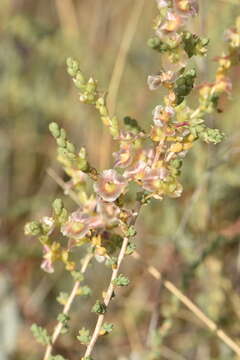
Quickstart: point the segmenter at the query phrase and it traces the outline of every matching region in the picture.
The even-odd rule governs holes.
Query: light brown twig
[[[152,266],[147,264],[142,258],[140,254],[135,251],[132,256],[137,260],[143,262],[146,267],[148,272],[157,280],[160,280],[165,288],[169,291],[181,301],[196,317],[208,327],[211,331],[215,333],[217,337],[223,341],[234,353],[240,356],[240,346],[233,340],[221,329],[208,317],[204,314],[202,310],[195,304],[185,295],[170,281],[163,279],[162,275],[156,268]]]

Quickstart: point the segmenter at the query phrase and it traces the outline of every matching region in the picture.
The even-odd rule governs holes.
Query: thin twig
[[[52,336],[52,339],[51,344],[48,345],[43,360],[48,360],[50,355],[51,355],[52,349],[54,344],[61,332],[63,325],[61,322],[58,322],[57,326],[56,326]],[[66,316],[69,312],[72,304],[77,294],[78,290],[80,286],[80,281],[75,282],[75,283],[70,295],[68,298],[67,302],[64,307],[63,312]],[[84,274],[93,256],[92,254],[87,254],[83,262],[81,269],[81,273]]]
[[[208,317],[204,314],[202,310],[196,305],[174,285],[171,281],[163,279],[162,274],[153,266],[148,265],[143,259],[139,253],[135,252],[133,254],[134,258],[143,262],[146,267],[148,272],[157,280],[160,280],[165,288],[169,291],[175,296],[202,322],[220,339],[240,357],[240,346],[232,339],[221,329]]]
[[[118,256],[117,265],[115,269],[113,269],[113,270],[109,286],[108,287],[106,294],[104,298],[104,303],[107,308],[109,304],[114,292],[115,284],[114,286],[114,281],[117,277],[120,269],[121,264],[125,255],[126,249],[129,242],[129,237],[124,237],[122,245]],[[92,336],[89,344],[87,347],[84,357],[87,357],[91,355],[94,347],[99,335],[105,316],[105,314],[100,314],[98,317],[96,325]],[[137,203],[137,205],[135,213],[129,225],[130,226],[135,224],[138,215],[141,207],[141,203]]]

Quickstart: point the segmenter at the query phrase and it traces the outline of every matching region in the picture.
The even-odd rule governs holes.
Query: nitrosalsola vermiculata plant
[[[223,134],[217,129],[209,128],[204,121],[204,116],[219,110],[219,100],[222,95],[231,93],[231,82],[228,74],[232,66],[240,60],[240,17],[236,22],[236,26],[226,32],[227,52],[216,58],[218,65],[215,80],[194,87],[197,73],[188,60],[196,56],[204,56],[207,51],[208,39],[202,38],[186,30],[185,26],[188,19],[198,14],[198,4],[196,0],[157,0],[158,14],[154,22],[155,36],[149,40],[148,45],[161,54],[162,63],[159,73],[147,77],[150,90],[165,89],[162,104],[157,105],[153,111],[153,122],[149,131],[144,131],[134,118],[125,117],[121,127],[116,116],[111,116],[108,111],[106,95],[99,90],[97,81],[92,78],[86,79],[81,70],[78,62],[70,58],[66,61],[68,72],[80,93],[80,101],[93,106],[97,109],[103,124],[107,126],[113,138],[119,146],[119,150],[113,154],[114,166],[100,173],[89,164],[85,147],[78,152],[67,136],[65,131],[56,123],[51,123],[49,128],[58,145],[58,159],[71,180],[65,184],[65,192],[74,192],[79,205],[76,211],[69,214],[61,199],[56,199],[52,205],[52,215],[26,224],[24,233],[37,237],[43,247],[43,260],[40,268],[49,273],[53,273],[55,262],[62,262],[72,277],[74,284],[71,294],[61,293],[57,299],[64,307],[58,318],[58,322],[51,337],[45,328],[33,324],[32,331],[37,340],[46,346],[44,360],[63,360],[61,355],[52,355],[53,346],[58,336],[69,331],[69,310],[76,295],[88,295],[91,290],[82,284],[87,266],[94,258],[112,269],[111,281],[101,300],[97,300],[91,309],[98,317],[93,333],[84,327],[80,329],[77,338],[87,348],[81,360],[90,360],[97,337],[112,332],[113,324],[104,322],[105,314],[117,287],[129,285],[129,279],[118,271],[125,256],[133,253],[135,249],[133,241],[136,231],[134,226],[141,207],[146,204],[153,198],[161,200],[165,197],[178,198],[182,193],[182,186],[179,179],[183,160],[196,141],[200,139],[207,143],[218,144],[223,138]],[[81,246],[86,246],[86,255],[81,261],[81,268],[71,258],[75,248]],[[194,89],[198,94],[198,105],[194,110],[187,105],[186,98]],[[130,206],[127,197],[130,183],[134,183],[136,187],[135,205]],[[53,232],[58,235],[59,241],[53,240]]]

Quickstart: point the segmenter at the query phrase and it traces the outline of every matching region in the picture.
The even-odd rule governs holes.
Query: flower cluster
[[[207,50],[208,39],[204,38],[202,39],[195,34],[185,30],[184,28],[189,17],[197,15],[198,11],[198,2],[195,0],[159,0],[158,2],[159,13],[155,21],[154,27],[157,34],[149,40],[149,46],[163,55],[163,61],[171,62],[176,64],[176,68],[180,68],[186,64],[188,58],[192,57],[194,55],[204,55]]]
[[[225,52],[220,56],[215,58],[215,61],[219,64],[216,73],[216,79],[212,82],[207,82],[199,86],[199,111],[204,112],[210,113],[216,110],[221,111],[218,106],[221,96],[225,95],[229,96],[231,92],[232,88],[232,84],[229,75],[231,68],[239,62],[240,52],[240,17],[238,17],[236,21],[236,26],[226,31],[225,36],[225,40],[228,46],[228,50],[226,54]]]

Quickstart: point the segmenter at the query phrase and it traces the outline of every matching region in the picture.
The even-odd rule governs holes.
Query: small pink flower
[[[178,29],[182,24],[182,20],[180,16],[175,13],[171,11],[170,10],[167,14],[165,23],[160,27],[161,31],[168,32],[174,32],[178,30]]]
[[[88,233],[90,229],[91,219],[90,215],[87,214],[82,212],[82,210],[77,210],[76,212],[72,213],[69,217],[68,221],[62,226],[61,231],[63,235],[69,237],[77,239],[81,239],[82,238]]]
[[[151,192],[155,192],[157,193],[161,192],[162,188],[162,181],[167,177],[169,172],[168,171],[165,167],[160,167],[162,168],[154,168],[156,169],[147,168],[145,173],[145,177],[143,179],[142,187],[146,190]]]
[[[43,217],[42,221],[42,225],[44,229],[44,231],[48,236],[53,232],[55,225],[54,219],[52,217],[48,217],[47,216]]]
[[[130,165],[132,161],[133,157],[133,152],[131,144],[127,143],[123,143],[125,144],[122,144],[120,150],[117,152],[113,153],[113,157],[114,157],[116,161],[115,160],[114,166],[117,167],[124,168]]]
[[[236,28],[233,28],[229,29],[225,32],[224,37],[225,41],[229,42],[231,47],[235,48],[239,48],[240,46],[240,36]]]
[[[144,136],[146,135],[142,132],[138,132],[137,134],[131,131],[122,130],[118,138],[115,139],[126,143],[128,142],[131,143],[140,138],[146,137]]]
[[[162,84],[162,80],[161,75],[149,75],[147,79],[147,83],[149,87],[149,88],[151,91],[155,90],[161,86]]]
[[[175,36],[177,30],[182,26],[183,22],[183,18],[179,15],[171,10],[169,10],[163,23],[162,22],[156,31],[157,36],[162,40],[164,41],[166,37],[167,38],[170,37]]]
[[[175,75],[173,71],[161,71],[161,72],[155,75],[149,75],[147,79],[147,83],[151,91],[155,90],[161,86],[161,85],[166,86],[172,83],[176,78],[176,73]]]
[[[213,91],[217,93],[224,93],[224,92],[229,95],[230,95],[232,90],[232,83],[230,78],[225,76],[220,76],[220,77],[216,79],[215,85],[213,87]]]
[[[52,257],[52,252],[50,247],[46,245],[44,245],[43,250],[44,254],[43,257],[44,259],[42,263],[41,264],[41,269],[45,271],[45,272],[52,273],[54,272]]]
[[[131,166],[125,170],[123,175],[126,179],[131,180],[138,180],[143,178],[145,173],[145,169],[146,167],[151,165],[154,158],[154,150],[152,149],[146,149],[144,150],[140,150],[136,155]]]
[[[167,122],[174,116],[175,112],[173,108],[169,106],[164,107],[161,105],[157,105],[153,111],[153,121],[156,126],[161,127]]]
[[[157,4],[159,9],[166,7],[170,6],[169,5],[169,1],[167,0],[156,0]]]
[[[167,84],[171,84],[177,79],[179,75],[179,71],[183,68],[186,67],[188,60],[188,56],[183,48],[180,46],[182,41],[178,34],[172,34],[171,37],[171,41],[174,41],[176,45],[176,49],[174,53],[174,56],[172,56],[167,53],[163,53],[161,57],[161,63],[163,68],[168,68],[169,70],[168,71],[173,73],[174,74],[172,77],[171,81],[165,83]]]
[[[145,161],[141,160],[139,160],[139,161],[132,165],[132,166],[125,170],[123,175],[126,179],[130,180],[134,180],[141,179],[144,175],[144,169],[145,169],[147,165]]]
[[[199,10],[198,1],[196,0],[191,0],[185,1],[179,0],[175,0],[176,5],[177,9],[181,14],[183,16],[193,16],[197,15],[197,14]]]
[[[101,217],[104,226],[111,226],[118,223],[119,219],[120,211],[119,207],[113,203],[107,202],[105,202],[100,199],[99,200],[97,206],[97,212]]]
[[[111,202],[116,200],[123,192],[127,184],[127,182],[125,178],[117,173],[115,170],[110,169],[102,172],[102,174],[94,185],[94,188],[97,194],[104,200],[108,202]]]

